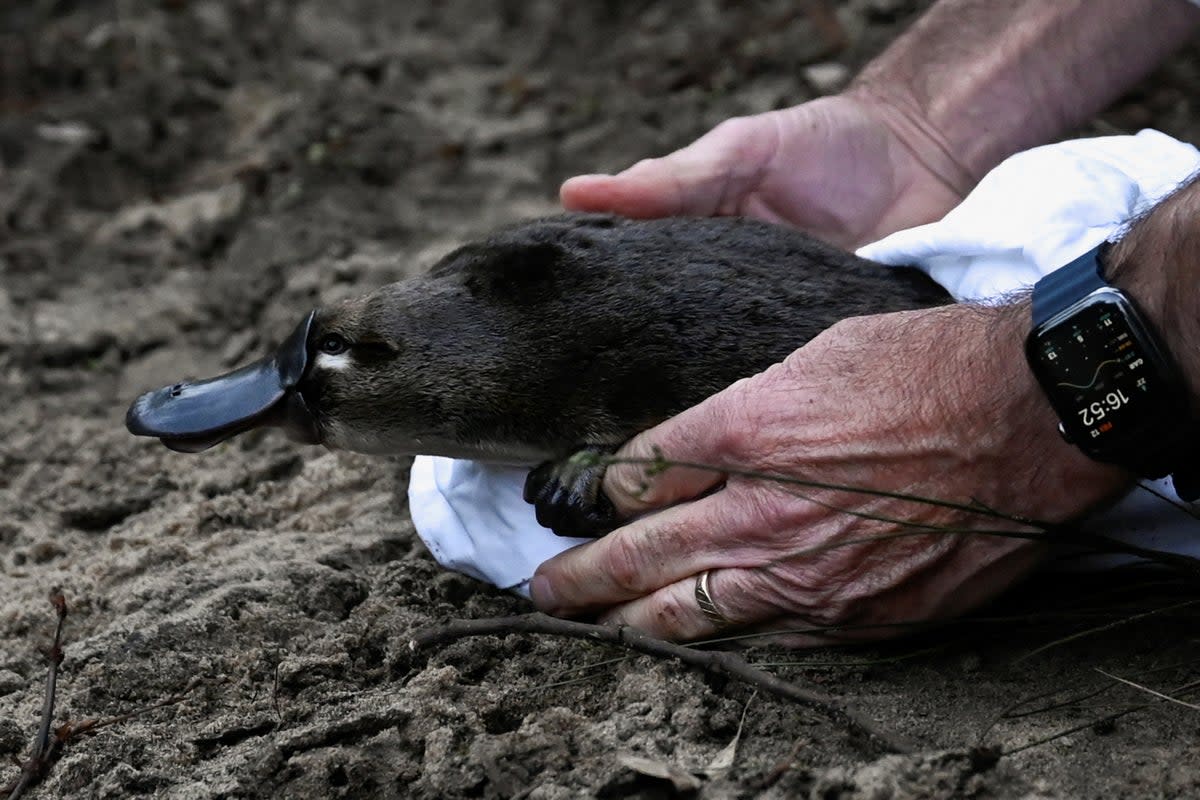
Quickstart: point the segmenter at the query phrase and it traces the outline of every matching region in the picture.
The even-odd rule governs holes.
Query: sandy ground
[[[414,656],[406,647],[412,632],[450,618],[518,613],[523,602],[438,568],[413,533],[404,498],[408,462],[348,456],[292,445],[275,433],[252,434],[198,457],[183,457],[125,433],[121,415],[135,394],[185,374],[206,375],[256,355],[286,333],[309,307],[420,271],[460,241],[503,222],[553,211],[556,183],[573,172],[611,169],[685,143],[723,118],[787,105],[836,88],[847,73],[892,39],[917,6],[901,0],[858,0],[837,7],[837,26],[797,2],[212,2],[119,0],[6,4],[0,12],[0,758],[22,757],[37,726],[53,616],[46,593],[61,586],[71,606],[57,720],[115,716],[171,697],[196,680],[186,699],[71,742],[36,797],[664,797],[670,785],[623,766],[625,754],[701,771],[742,731],[732,768],[704,778],[700,797],[1173,797],[1200,794],[1197,711],[1151,699],[1096,672],[1101,669],[1164,690],[1194,681],[1199,654],[1192,606],[1174,608],[1017,660],[1053,639],[1188,600],[1153,578],[1028,584],[971,620],[897,644],[806,655],[760,647],[747,656],[798,682],[813,682],[920,745],[916,756],[884,756],[820,715],[673,664],[580,642],[521,636],[465,641]],[[1086,132],[1133,130],[1148,123],[1197,141],[1198,59],[1193,49],[1157,75]],[[972,750],[981,742],[1005,752],[1077,726],[1076,733],[996,759]]]

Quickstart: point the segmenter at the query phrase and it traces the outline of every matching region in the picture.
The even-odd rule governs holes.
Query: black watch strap
[[[1034,327],[1040,325],[1057,313],[1093,291],[1108,285],[1104,278],[1100,258],[1109,243],[1105,242],[1037,281],[1032,298],[1032,315]]]
[[[1110,244],[1105,242],[1038,280],[1032,295],[1032,315],[1034,327],[1039,326],[1094,291],[1108,286],[1101,261]],[[1189,444],[1197,440],[1197,429],[1193,427],[1171,441],[1163,442],[1136,441],[1125,453],[1115,454],[1112,460],[1142,476],[1156,478],[1163,477],[1173,470],[1172,479],[1178,495],[1189,502],[1200,498],[1200,464],[1189,466],[1195,459]]]

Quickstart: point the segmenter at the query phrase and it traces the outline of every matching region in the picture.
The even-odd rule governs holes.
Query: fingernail
[[[603,173],[591,173],[571,177],[564,183],[569,183],[579,181],[590,181],[607,179],[613,177],[612,175]]]
[[[530,582],[530,592],[533,603],[541,611],[552,614],[557,610],[558,602],[548,578],[542,575],[535,575]]]

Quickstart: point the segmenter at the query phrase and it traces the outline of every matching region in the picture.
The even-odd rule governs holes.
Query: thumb
[[[604,471],[603,491],[613,503],[619,517],[628,517],[696,497],[723,482],[727,478],[721,469],[725,447],[732,429],[726,401],[728,389],[629,440],[613,457],[617,460]],[[675,466],[671,462],[684,462],[705,467]]]
[[[682,185],[679,166],[668,157],[644,160],[616,175],[583,175],[568,179],[560,188],[560,199],[566,210],[613,213],[632,218],[654,218],[685,215],[711,216],[703,210],[692,210],[698,204]]]
[[[560,200],[567,210],[615,213],[634,218],[651,218],[671,216],[710,216],[736,213],[744,193],[751,190],[761,176],[761,160],[769,150],[763,134],[773,131],[773,127],[755,123],[748,119],[737,119],[724,122],[693,143],[664,157],[642,160],[617,175],[582,175],[567,180],[560,189]]]

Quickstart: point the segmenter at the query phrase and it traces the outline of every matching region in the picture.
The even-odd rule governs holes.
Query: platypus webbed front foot
[[[544,462],[529,473],[524,485],[524,499],[534,505],[538,523],[560,536],[597,537],[602,536],[619,526],[614,507],[600,489],[607,465],[601,457],[610,455],[616,447],[584,446],[562,460]]]

